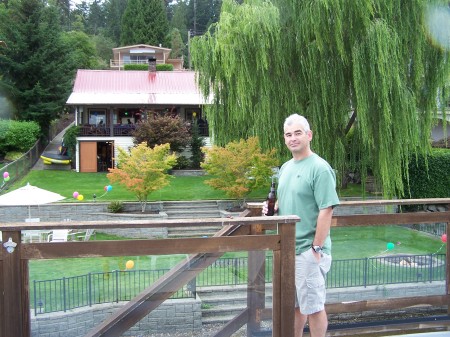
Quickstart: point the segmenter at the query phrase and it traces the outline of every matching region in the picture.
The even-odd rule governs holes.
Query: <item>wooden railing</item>
[[[293,319],[294,315],[294,269],[295,223],[299,217],[289,216],[261,217],[261,203],[248,204],[248,209],[237,218],[192,219],[153,221],[149,220],[135,221],[110,221],[82,222],[0,223],[4,246],[9,244],[9,253],[3,246],[0,255],[0,290],[3,295],[0,302],[0,337],[21,336],[31,336],[30,326],[28,260],[79,257],[126,256],[184,254],[191,254],[188,259],[175,266],[171,271],[92,330],[85,336],[119,336],[130,328],[226,252],[247,251],[249,258],[247,307],[217,333],[216,337],[230,336],[246,323],[248,337],[259,330],[264,320],[272,320],[272,337],[294,337]],[[78,229],[130,228],[207,226],[221,224],[223,228],[212,238],[163,239],[53,243],[21,243],[21,230]],[[447,234],[450,234],[450,198],[442,199],[382,200],[343,202],[340,207],[384,205],[388,206],[414,204],[439,204],[447,206],[447,210],[442,212],[393,213],[334,216],[332,225],[337,227],[346,226],[373,226],[430,223],[447,223]],[[415,306],[447,306],[448,311],[450,301],[449,284],[450,274],[449,259],[447,259],[446,290],[443,295],[400,298],[380,300],[364,300],[348,303],[344,302],[326,305],[328,313],[346,313],[403,308]],[[273,308],[265,308],[264,262],[267,249],[273,251]],[[337,333],[330,332],[330,336],[343,336],[348,334],[341,331]],[[354,335],[365,336],[364,331],[359,331]],[[385,328],[380,331],[386,335],[390,330]],[[370,336],[378,336],[371,331]]]
[[[257,311],[261,309],[264,285],[265,251],[272,250],[274,255],[274,268],[278,277],[273,281],[274,325],[274,336],[283,337],[293,337],[294,279],[294,239],[296,216],[284,216],[282,217],[250,217],[153,221],[149,220],[135,221],[126,221],[80,222],[76,223],[60,222],[22,223],[0,224],[4,244],[8,242],[15,246],[13,251],[8,252],[3,248],[0,255],[0,289],[3,297],[0,303],[1,337],[20,336],[26,337],[31,335],[30,324],[28,261],[32,259],[47,259],[77,257],[92,257],[136,255],[192,254],[187,261],[182,262],[136,298],[130,301],[111,317],[85,336],[119,336],[169,297],[226,252],[249,251],[249,290],[248,309],[240,315],[240,321],[248,321],[249,329],[256,329],[260,324],[257,319]],[[98,241],[54,243],[21,243],[21,230],[68,229],[94,229],[99,232],[103,228],[131,228],[208,226],[221,224],[224,228],[211,238],[160,239],[144,240]],[[264,230],[278,226],[277,234],[264,235]],[[279,275],[283,275],[282,281]]]

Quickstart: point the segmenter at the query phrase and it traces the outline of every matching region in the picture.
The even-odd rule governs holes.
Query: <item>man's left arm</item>
[[[333,212],[333,207],[331,206],[320,210],[318,216],[317,220],[317,224],[315,236],[313,241],[313,245],[323,246],[328,235],[330,230]]]

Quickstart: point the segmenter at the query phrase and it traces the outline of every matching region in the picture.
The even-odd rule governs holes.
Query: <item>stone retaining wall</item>
[[[71,337],[76,337],[83,336],[95,326],[103,322],[106,318],[125,304],[125,302],[120,303],[102,304],[62,312],[34,315],[34,311],[32,311],[31,320],[31,337],[54,337],[58,336]],[[197,299],[173,299],[165,302],[141,320],[133,327],[123,334],[123,336],[148,336],[150,332],[157,333],[161,332],[170,333],[191,331],[193,332],[201,330],[202,326],[201,311],[201,302]]]

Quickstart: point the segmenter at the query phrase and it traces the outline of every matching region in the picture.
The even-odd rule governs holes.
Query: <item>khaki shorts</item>
[[[312,249],[308,249],[308,250],[299,255],[296,255],[295,264],[295,275],[296,295],[296,307],[299,307],[302,314],[309,315],[324,310],[326,295],[326,275],[330,268],[332,259],[330,255],[322,254],[319,262],[317,262],[316,258],[313,254]]]

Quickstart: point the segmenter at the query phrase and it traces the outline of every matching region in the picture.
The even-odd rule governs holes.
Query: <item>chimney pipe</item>
[[[152,56],[151,55],[148,59],[148,68],[149,72],[156,72],[156,58]]]

